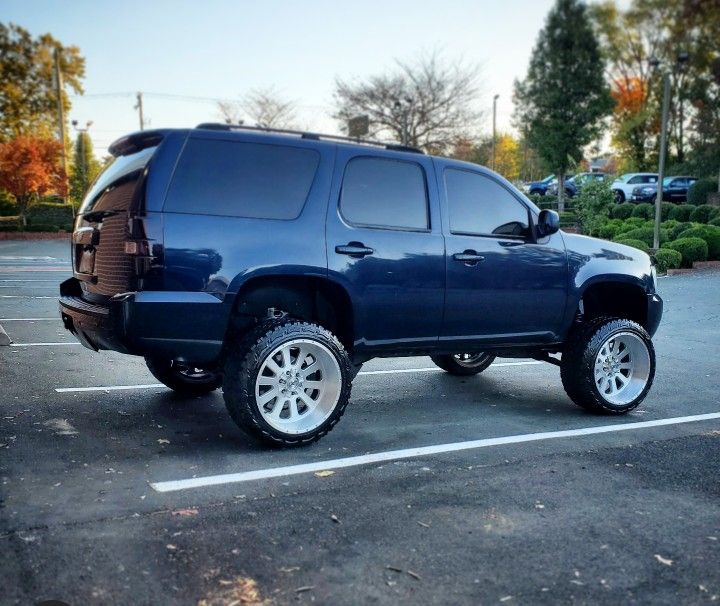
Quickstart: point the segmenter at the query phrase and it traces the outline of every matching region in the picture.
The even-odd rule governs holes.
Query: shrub
[[[712,205],[702,204],[704,205],[696,206],[690,216],[690,220],[694,222],[707,224],[706,223],[720,215],[720,207],[710,206]]]
[[[612,240],[618,233],[620,227],[616,224],[611,223],[607,223],[601,226],[597,231],[597,236],[604,239]]]
[[[669,240],[672,241],[678,239],[680,233],[694,226],[691,222],[683,222],[682,223],[678,223],[673,227],[668,230]]]
[[[696,207],[692,205],[676,205],[669,211],[669,219],[673,219],[682,222],[686,222],[690,220],[690,216]]]
[[[627,203],[617,204],[611,209],[611,217],[618,219],[626,219],[630,218],[636,205],[626,202]]]
[[[676,206],[670,202],[661,202],[661,221],[666,221],[669,219],[670,211]],[[654,214],[653,217],[654,219]]]
[[[718,187],[717,180],[713,179],[700,179],[690,186],[688,190],[687,200],[689,204],[698,205],[705,205],[707,202],[707,198],[709,193],[718,191]]]
[[[631,239],[617,238],[614,242],[625,245],[633,247],[647,253],[649,252],[649,247],[643,241],[635,239]]]
[[[668,269],[676,269],[680,267],[682,262],[682,257],[681,253],[675,250],[667,248],[661,248],[654,253],[657,271],[660,273],[666,273]]]
[[[649,248],[654,244],[654,227],[641,227],[622,233],[620,237],[627,239],[642,240]],[[669,234],[667,230],[661,229],[660,232],[660,244],[669,240]]]
[[[709,225],[701,225],[703,226],[692,227],[680,233],[678,239],[691,238],[701,238],[708,244],[708,259],[712,260],[716,260],[720,259],[720,227]]]
[[[720,226],[720,216],[719,216],[715,218],[711,220],[710,220],[708,224],[711,225],[716,226]]]
[[[574,199],[574,203],[573,207],[575,210],[582,228],[585,233],[595,233],[602,225],[606,223],[610,215],[610,211],[614,204],[614,195],[608,182],[593,180],[582,188],[580,192]]]
[[[52,231],[57,231],[57,229],[72,230],[73,214],[71,205],[52,203],[40,203],[30,208],[27,215],[28,231],[50,231],[50,228],[55,227]],[[44,228],[40,230],[40,225]]]
[[[654,205],[647,203],[636,204],[632,212],[632,217],[637,217],[643,219],[650,219],[654,218]]]
[[[666,244],[663,247],[680,252],[682,256],[682,267],[691,268],[694,262],[707,260],[708,254],[708,245],[703,239],[694,237],[682,238]]]
[[[17,206],[12,199],[12,197],[6,192],[0,189],[0,217],[11,216],[15,216],[19,215]]]
[[[577,214],[573,211],[564,211],[559,213],[560,221],[560,226],[563,227],[572,226],[576,224],[577,220]]]
[[[661,222],[661,228],[669,230],[673,228],[679,224],[678,220],[671,219],[670,220],[666,220]]]

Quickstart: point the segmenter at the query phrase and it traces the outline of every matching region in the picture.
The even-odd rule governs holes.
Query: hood
[[[640,266],[649,272],[651,265],[651,260],[648,254],[636,248],[615,242],[583,235],[563,232],[563,236],[568,254],[576,254],[586,256],[598,260],[605,260],[622,263],[627,262]]]

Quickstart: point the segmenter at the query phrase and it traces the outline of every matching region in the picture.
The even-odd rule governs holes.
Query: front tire
[[[159,381],[177,393],[189,396],[202,396],[214,391],[222,385],[222,376],[220,372],[197,368],[171,360],[145,357],[146,364],[152,375]]]
[[[453,375],[460,376],[470,376],[478,374],[482,372],[490,366],[495,359],[495,356],[484,352],[478,353],[466,353],[430,356],[433,362],[440,368]]]
[[[228,351],[225,369],[223,389],[226,406],[232,418],[243,431],[275,446],[297,446],[314,442],[328,433],[339,421],[349,401],[354,368],[346,351],[334,335],[318,325],[292,320],[279,323],[273,322],[259,326]]]
[[[624,203],[626,199],[625,194],[622,190],[614,190],[614,198],[616,203],[621,204],[619,203]]]
[[[640,325],[629,320],[605,317],[595,319],[572,330],[564,349],[561,364],[561,377],[565,390],[574,403],[592,412],[603,414],[624,414],[636,408],[644,399],[651,388],[655,372],[655,352],[650,336]]]

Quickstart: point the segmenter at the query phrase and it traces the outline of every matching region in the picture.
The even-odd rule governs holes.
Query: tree
[[[296,116],[296,103],[292,100],[284,99],[274,88],[253,89],[239,101],[218,101],[218,110],[227,124],[241,124],[247,121],[246,116],[254,125],[265,128],[290,129],[295,128]]]
[[[79,132],[75,142],[73,153],[73,167],[70,179],[70,195],[73,200],[77,202],[81,201],[91,184],[100,172],[100,164],[94,155],[92,141],[87,132]]]
[[[27,224],[26,217],[28,208],[42,196],[50,193],[66,195],[66,178],[60,162],[61,145],[57,140],[27,136],[20,136],[7,142],[0,143],[0,189],[4,189],[14,197],[23,221],[23,226]]]
[[[527,134],[529,143],[558,176],[558,193],[559,209],[564,211],[564,177],[569,167],[581,159],[583,147],[599,136],[602,126],[602,119],[611,112],[613,104],[609,89],[604,79],[604,65],[585,5],[577,0],[557,0],[535,45],[525,81],[515,81],[516,121]]]
[[[54,83],[54,49],[58,50],[64,83],[77,93],[83,93],[81,83],[85,70],[85,61],[76,46],[65,47],[48,33],[34,38],[24,29],[16,25],[0,23],[0,141],[5,141],[13,137],[32,134],[46,137],[53,133],[57,123],[57,98]],[[71,107],[67,92],[62,90],[62,100],[66,114]]]
[[[410,63],[397,61],[394,71],[369,77],[366,81],[349,82],[341,79],[336,80],[335,97],[337,108],[333,115],[345,129],[349,119],[358,115],[368,115],[370,124],[369,136],[383,140],[395,140],[433,152],[445,152],[461,139],[472,133],[482,115],[476,110],[479,70],[477,66],[468,66],[458,62],[447,62],[436,53],[428,56],[422,56]]]
[[[499,133],[496,138],[495,163],[495,171],[511,181],[516,180],[520,177],[520,168],[522,160],[522,149],[519,141],[511,135],[506,133]],[[464,138],[457,141],[450,152],[450,157],[475,163],[489,167],[492,165],[492,137],[488,136],[475,143],[468,139]]]

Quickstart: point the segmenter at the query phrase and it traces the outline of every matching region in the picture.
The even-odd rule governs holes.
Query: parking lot
[[[593,416],[574,406],[562,389],[557,367],[529,360],[500,359],[482,375],[466,379],[448,376],[424,358],[370,361],[355,380],[351,404],[338,426],[320,442],[302,449],[274,450],[246,438],[229,419],[219,391],[205,398],[183,399],[155,382],[141,359],[84,349],[63,328],[57,313],[58,284],[69,274],[68,245],[63,241],[0,242],[0,324],[15,343],[0,349],[0,476],[0,603],[25,604],[51,599],[77,604],[232,603],[240,597],[273,603],[369,604],[586,603],[703,603],[720,599],[720,273],[710,271],[660,279],[659,290],[665,301],[665,316],[655,340],[658,359],[655,387],[637,411],[619,418]]]

